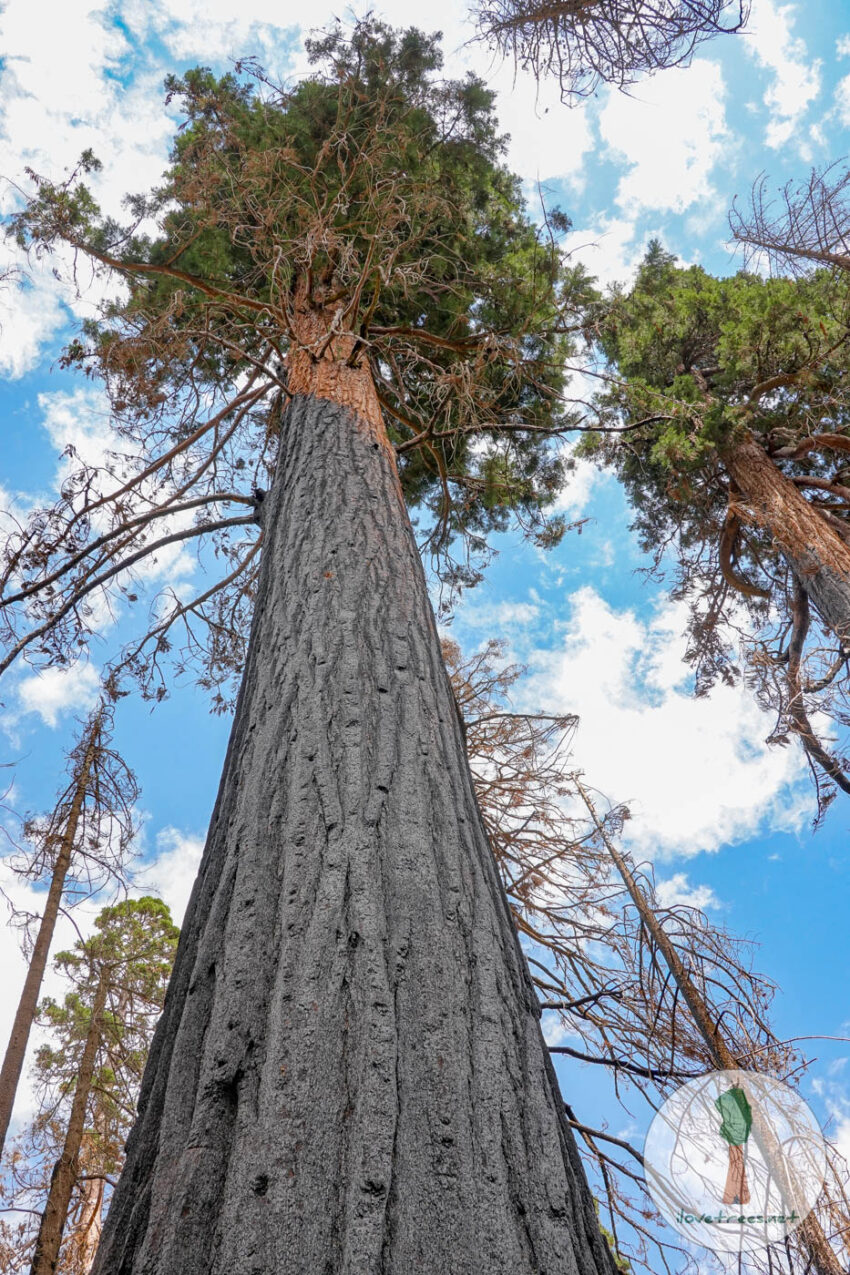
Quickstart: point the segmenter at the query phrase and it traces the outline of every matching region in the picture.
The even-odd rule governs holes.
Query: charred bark
[[[850,548],[775,464],[752,435],[746,435],[725,451],[723,457],[726,469],[740,492],[735,514],[767,530],[789,564],[824,623],[839,640],[842,650],[850,655]]]
[[[474,798],[459,722],[392,453],[367,388],[339,358],[312,394],[297,393],[284,419],[276,479],[263,504],[264,555],[247,662],[210,834],[180,940],[175,970],[143,1083],[139,1112],[94,1269],[96,1275],[485,1275],[610,1275],[613,1270],[539,1027],[539,1008]]]

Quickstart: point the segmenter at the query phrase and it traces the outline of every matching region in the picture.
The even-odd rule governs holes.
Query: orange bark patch
[[[724,456],[726,467],[739,492],[738,498],[730,503],[730,513],[742,520],[762,526],[771,533],[777,545],[797,560],[811,554],[819,566],[828,568],[841,578],[850,579],[850,548],[773,462],[751,435],[740,440]]]
[[[299,284],[296,293],[293,321],[294,337],[287,357],[288,385],[291,393],[332,401],[350,409],[373,441],[385,449],[392,457],[395,466],[395,454],[387,435],[380,406],[365,351],[356,349],[356,339],[351,333],[339,331],[344,306],[322,303],[309,297],[303,284]]]

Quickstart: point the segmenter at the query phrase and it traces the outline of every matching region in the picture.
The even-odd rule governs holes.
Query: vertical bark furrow
[[[216,809],[145,1085],[144,1102],[96,1264],[97,1275],[325,1275],[609,1275],[612,1270],[541,1038],[538,1007],[478,811],[414,538],[402,504],[392,456],[367,423],[331,402],[296,397],[285,418],[277,477],[264,509],[266,544],[247,664]]]

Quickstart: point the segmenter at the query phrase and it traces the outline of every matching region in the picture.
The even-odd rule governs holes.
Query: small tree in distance
[[[55,957],[55,964],[72,985],[61,1002],[45,999],[40,1008],[40,1021],[50,1034],[34,1060],[40,1110],[9,1159],[7,1193],[12,1209],[27,1211],[38,1224],[4,1228],[9,1264],[20,1270],[25,1263],[35,1275],[87,1275],[97,1247],[105,1204],[119,1172],[153,1030],[161,1010],[178,936],[165,903],[145,896],[102,909],[95,923],[96,934]]]
[[[28,960],[27,971],[0,1072],[0,1155],[5,1142],[59,912],[111,884],[125,888],[136,829],[134,807],[138,794],[135,777],[111,745],[112,707],[104,697],[90,714],[69,757],[69,780],[50,815],[28,819],[23,826],[23,848],[5,859],[6,865],[20,878],[28,882],[49,882],[41,918],[15,914],[16,922],[24,928]]]

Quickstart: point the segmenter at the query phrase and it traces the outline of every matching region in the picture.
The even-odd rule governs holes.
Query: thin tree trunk
[[[850,655],[850,547],[781,471],[750,433],[723,452],[724,465],[741,493],[735,511],[741,518],[756,524],[769,532],[796,575],[826,626],[835,634],[844,650]]]
[[[87,1133],[83,1138],[80,1151],[77,1184],[79,1203],[72,1220],[72,1228],[66,1241],[67,1266],[72,1275],[89,1275],[96,1253],[102,1230],[104,1194],[104,1179],[99,1176],[86,1176],[93,1166],[90,1146],[91,1138]]]
[[[71,1110],[62,1153],[54,1168],[36,1243],[30,1275],[54,1275],[58,1263],[63,1233],[78,1172],[80,1150],[83,1139],[86,1113],[91,1090],[98,1048],[101,1043],[108,977],[106,967],[102,966],[92,1008],[90,1021],[75,1087]]]
[[[71,1268],[74,1272],[87,1275],[91,1270],[99,1243],[103,1224],[104,1183],[102,1179],[90,1179],[79,1185],[82,1198],[79,1213],[75,1220],[73,1232],[69,1239],[73,1252],[71,1259]]]
[[[284,418],[276,478],[263,506],[264,552],[247,662],[211,830],[180,940],[176,966],[143,1082],[139,1114],[94,1267],[98,1275],[249,1275],[609,1275],[613,1271],[540,1029],[539,1008],[481,821],[421,565],[371,381],[333,349],[317,364],[302,350],[290,359],[290,388],[297,392]]]
[[[584,785],[577,780],[577,788],[598,833],[646,928],[663,957],[705,1043],[716,1068],[729,1071],[744,1070],[720,1028],[715,1022],[705,1001],[636,879],[626,858],[620,852],[609,836]],[[799,1228],[809,1254],[815,1275],[847,1275],[815,1215],[811,1213]],[[781,1152],[772,1134],[754,1109],[753,1114],[753,1131],[770,1165],[774,1180],[778,1182],[786,1199],[793,1199],[793,1192],[788,1182]]]
[[[48,894],[0,1073],[0,1154],[2,1152],[11,1119],[16,1094],[22,1071],[30,1034],[37,1010],[38,1001],[66,881],[74,850],[79,823],[90,782],[92,769],[97,751],[102,719],[99,711],[92,720],[87,746],[74,786],[69,810],[52,874]]]

